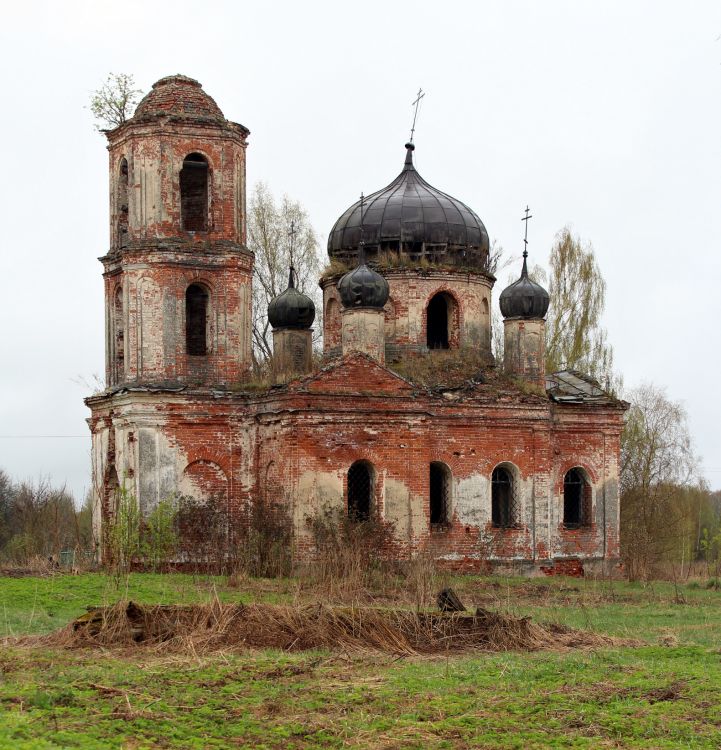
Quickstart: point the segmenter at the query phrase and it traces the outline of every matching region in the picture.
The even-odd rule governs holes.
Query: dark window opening
[[[188,354],[196,356],[207,354],[207,319],[209,295],[203,287],[197,284],[192,284],[186,291],[186,342]]]
[[[348,486],[348,517],[354,521],[368,521],[370,516],[373,488],[373,478],[371,466],[365,462],[361,461],[355,463],[350,467],[347,478]]]
[[[448,302],[443,294],[437,294],[431,300],[427,308],[427,345],[429,349],[449,349],[448,320]]]
[[[433,461],[430,465],[429,479],[430,487],[430,520],[431,526],[441,527],[449,524],[450,486],[450,470],[442,463]]]
[[[208,221],[208,187],[209,169],[207,160],[201,154],[193,153],[185,158],[180,174],[181,218],[182,226],[185,231],[207,231]]]
[[[129,216],[128,195],[128,187],[129,173],[127,160],[123,158],[120,163],[118,186],[117,201],[118,240],[119,246],[124,247],[127,243],[128,221]]]
[[[115,340],[115,375],[116,381],[122,379],[124,371],[124,337],[123,308],[122,287],[118,287],[115,292],[113,308],[113,313]]]
[[[112,518],[118,512],[118,505],[120,497],[118,476],[114,464],[111,464],[106,471],[105,482],[103,489],[103,498],[104,508]]]
[[[578,528],[590,524],[591,518],[591,488],[582,472],[575,468],[568,471],[564,478],[564,508],[563,523],[566,528]]]
[[[500,528],[507,528],[512,527],[517,523],[518,513],[515,484],[512,474],[507,468],[497,467],[492,474],[492,526]]]

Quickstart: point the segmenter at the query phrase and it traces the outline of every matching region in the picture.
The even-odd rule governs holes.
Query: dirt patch
[[[531,651],[543,649],[581,649],[634,644],[594,633],[532,622],[530,617],[521,618],[481,609],[474,613],[433,613],[365,607],[332,607],[322,604],[301,607],[260,604],[242,605],[220,604],[177,606],[143,606],[128,601],[111,606],[93,609],[61,630],[46,636],[22,639],[28,645],[40,644],[72,648],[98,646],[107,647],[152,646],[163,650],[200,652],[237,648],[276,648],[288,651],[300,651],[329,648],[346,652],[368,650],[400,655],[439,654],[469,650],[498,651]]]

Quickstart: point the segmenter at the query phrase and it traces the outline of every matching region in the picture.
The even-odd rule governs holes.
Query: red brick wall
[[[181,117],[138,117],[109,133],[110,191],[110,251],[104,258],[106,309],[106,375],[108,383],[178,381],[190,384],[232,384],[244,376],[251,364],[251,299],[252,255],[245,250],[245,158],[247,130],[224,119],[213,103],[214,120],[196,121]],[[181,222],[180,174],[185,157],[192,152],[202,154],[209,164],[208,231],[184,231]],[[208,356],[188,356],[185,347],[185,291],[192,282],[202,284],[210,294],[207,334]],[[162,86],[156,91],[170,91],[212,102],[196,84]],[[124,356],[119,360],[116,331],[122,328]],[[119,289],[122,302],[120,318],[112,299]],[[117,230],[122,223],[127,232]],[[127,164],[127,176],[121,166]]]
[[[451,316],[450,335],[450,347],[467,346],[477,348],[490,354],[490,307],[492,280],[481,274],[473,274],[444,270],[417,269],[413,270],[390,269],[382,271],[390,285],[390,298],[386,308],[386,344],[389,354],[405,349],[417,350],[426,348],[426,312],[428,304],[435,295],[444,292],[452,297],[455,302]],[[325,316],[324,321],[324,349],[326,353],[337,353],[340,342],[340,325],[334,316],[327,316],[328,306],[331,299],[339,300],[336,285],[339,277],[330,277],[322,280]]]

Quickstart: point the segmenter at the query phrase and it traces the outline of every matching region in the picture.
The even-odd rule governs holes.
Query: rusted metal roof
[[[552,400],[563,403],[588,403],[592,402],[609,403],[617,403],[616,399],[605,391],[596,380],[575,370],[565,370],[546,375],[546,391]]]

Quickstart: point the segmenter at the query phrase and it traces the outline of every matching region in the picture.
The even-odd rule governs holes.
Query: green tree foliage
[[[123,484],[117,491],[116,508],[115,515],[108,531],[108,540],[111,562],[117,572],[129,572],[134,561],[139,557],[141,549],[141,515],[136,496]]]
[[[590,243],[585,243],[566,226],[558,234],[551,250],[549,287],[550,305],[547,320],[546,353],[546,370],[550,372],[566,369],[577,369],[599,381],[604,388],[611,391],[617,390],[620,384],[613,372],[613,350],[607,339],[607,333],[601,325],[601,317],[604,309],[606,286]]]
[[[304,206],[284,195],[278,203],[265,183],[260,182],[256,185],[250,200],[248,215],[248,246],[255,254],[253,285],[253,345],[255,364],[261,364],[269,359],[272,353],[272,333],[267,316],[268,305],[273,298],[285,290],[287,286],[291,261],[291,224],[295,230],[292,245],[292,260],[297,276],[297,287],[316,302],[316,331],[322,331],[320,320],[322,309],[317,282],[320,272],[317,237]]]
[[[177,517],[177,510],[175,502],[169,498],[160,501],[147,517],[142,532],[142,550],[144,558],[154,571],[159,571],[163,565],[174,557],[178,546]]]
[[[118,127],[131,117],[142,93],[136,86],[133,76],[125,73],[110,73],[101,87],[92,93],[89,107],[96,120],[96,126],[99,131],[109,130]]]

